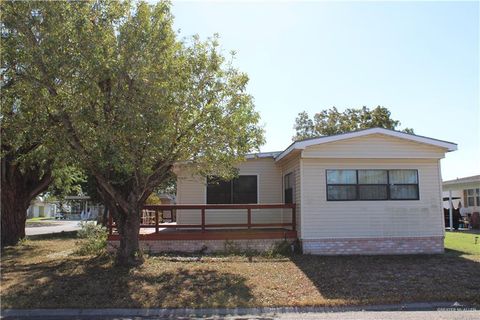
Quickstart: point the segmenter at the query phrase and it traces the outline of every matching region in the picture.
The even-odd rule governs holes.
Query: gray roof
[[[480,175],[474,175],[476,176],[472,176],[454,179],[453,180],[443,181],[443,185],[459,184],[464,183],[472,183],[479,182],[480,184]]]
[[[274,158],[278,156],[278,155],[282,153],[282,151],[274,151],[272,152],[264,152],[248,154],[246,156],[247,159],[264,158]]]

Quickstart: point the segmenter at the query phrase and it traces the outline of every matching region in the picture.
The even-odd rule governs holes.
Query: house
[[[29,207],[27,210],[27,218],[31,218],[44,217],[48,218],[49,217],[51,218],[55,216],[56,210],[56,204],[45,200],[41,197],[39,197],[37,198],[31,202]]]
[[[446,200],[444,206],[445,208],[450,209],[450,201],[451,199],[452,209],[462,208],[461,213],[466,216],[471,215],[475,212],[480,212],[480,174],[475,176],[465,177],[452,180],[444,181],[442,185],[443,191],[443,199]]]
[[[460,203],[466,213],[480,212],[480,175],[474,176],[459,178],[453,180],[443,181],[442,185],[443,189],[443,197],[448,199],[451,191],[453,206],[458,209]]]
[[[457,145],[453,143],[381,128],[373,128],[354,132],[294,142],[283,151],[253,154],[248,156],[244,162],[238,164],[239,176],[231,181],[221,181],[213,177],[200,177],[193,174],[188,164],[177,165],[175,171],[177,178],[177,205],[161,209],[177,209],[176,226],[155,226],[155,233],[142,237],[143,244],[153,251],[170,251],[221,250],[226,240],[235,241],[238,246],[260,250],[265,249],[281,239],[297,243],[306,254],[382,254],[443,253],[444,225],[442,206],[442,185],[440,162],[447,152],[457,150]],[[111,241],[118,240],[111,229]]]
[[[103,212],[103,205],[101,205],[92,201],[90,196],[86,195],[79,195],[77,196],[65,196],[63,200],[68,203],[67,207],[69,208],[67,215],[68,219],[78,220],[82,219],[82,212],[90,211],[88,219],[91,220],[96,220]]]

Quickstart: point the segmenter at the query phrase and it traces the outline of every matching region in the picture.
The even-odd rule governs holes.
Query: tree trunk
[[[17,244],[19,240],[25,237],[25,229],[27,210],[31,200],[26,200],[19,194],[17,194],[11,190],[5,190],[2,187],[2,197],[1,220],[1,247],[8,246]]]
[[[140,209],[135,206],[128,211],[130,212],[123,212],[118,210],[117,220],[119,236],[120,236],[120,244],[117,251],[116,262],[118,265],[125,266],[136,266],[142,264],[144,261],[143,255],[139,245],[140,217]]]
[[[11,157],[5,157],[1,159],[1,243],[1,247],[17,244],[19,240],[25,237],[25,227],[27,211],[31,201],[39,194],[47,189],[52,180],[51,171],[51,167],[30,166],[22,171]]]
[[[106,204],[104,203],[103,215],[102,216],[101,223],[103,227],[106,227],[108,223],[108,208]]]

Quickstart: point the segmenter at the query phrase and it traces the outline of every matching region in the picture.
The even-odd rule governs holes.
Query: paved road
[[[480,319],[480,311],[389,311],[381,312],[373,311],[365,312],[359,311],[361,312],[346,312],[324,313],[294,314],[281,314],[271,319],[287,319],[298,320],[302,319],[309,320],[317,319],[322,320],[400,320],[429,320],[433,319],[438,320],[476,320]]]
[[[44,220],[41,222],[37,222],[33,224],[35,226],[26,226],[25,231],[27,236],[36,235],[57,233],[64,232],[75,231],[80,229],[80,221],[56,220]]]
[[[388,320],[429,320],[433,319],[438,320],[476,320],[480,319],[480,311],[366,311],[358,311],[354,312],[331,312],[309,313],[291,313],[275,314],[253,315],[231,316],[192,317],[184,316],[177,317],[173,316],[158,317],[150,316],[137,316],[133,317],[127,316],[108,316],[104,317],[100,316],[59,316],[7,317],[2,319],[40,320],[39,319],[45,320],[74,319],[81,320],[85,319],[96,320],[143,320],[166,319],[181,319],[216,320],[220,319],[231,320],[302,320]]]

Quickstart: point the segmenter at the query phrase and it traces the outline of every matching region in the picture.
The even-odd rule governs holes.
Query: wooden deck
[[[297,239],[296,222],[296,204],[251,204],[227,205],[219,204],[217,205],[148,205],[144,207],[144,210],[154,211],[154,222],[141,224],[140,235],[140,240],[229,240],[252,239]],[[223,224],[207,224],[205,221],[205,210],[219,210],[221,209],[231,209],[240,210],[246,213],[247,223]],[[291,222],[285,223],[252,223],[252,209],[292,209]],[[165,223],[160,220],[164,211],[170,211],[169,217],[174,216],[177,209],[185,209],[194,210],[198,209],[201,216],[201,224],[178,224],[174,222],[169,222]],[[111,217],[109,219],[109,240],[118,240],[119,236],[116,231],[115,225]]]
[[[297,239],[297,232],[292,230],[277,228],[270,228],[268,229],[235,230],[229,229],[219,229],[203,231],[199,230],[180,230],[168,229],[162,230],[157,233],[144,233],[139,236],[140,240],[218,240],[230,240],[253,239]],[[109,235],[109,240],[119,240],[118,234]]]

